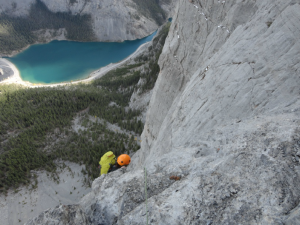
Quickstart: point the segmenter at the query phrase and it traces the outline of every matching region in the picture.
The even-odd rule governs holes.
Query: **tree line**
[[[153,43],[149,53],[135,60],[137,64],[127,65],[111,71],[101,78],[90,83],[51,88],[50,87],[28,88],[16,85],[0,85],[0,191],[6,191],[12,187],[17,187],[21,184],[30,185],[31,181],[31,170],[42,169],[55,173],[56,169],[55,160],[67,160],[86,165],[84,172],[92,179],[99,175],[98,164],[100,158],[105,152],[112,150],[116,155],[126,152],[136,151],[139,147],[134,137],[141,134],[144,125],[140,119],[141,114],[140,110],[133,110],[128,107],[132,93],[139,89],[144,90],[153,87],[159,72],[157,61],[162,49],[166,30],[163,29]],[[81,125],[86,128],[77,133],[72,128],[72,120],[83,111],[87,113]],[[105,121],[115,124],[127,131],[125,134],[109,130]],[[138,85],[139,79],[148,79],[144,76],[149,76],[151,87],[146,83]],[[149,74],[142,73],[146,67]],[[147,56],[147,60],[142,60]],[[94,118],[94,122],[89,118]]]

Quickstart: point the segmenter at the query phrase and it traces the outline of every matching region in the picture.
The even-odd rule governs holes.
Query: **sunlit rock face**
[[[299,224],[300,187],[300,81],[299,77],[300,39],[300,1],[290,0],[285,1],[277,0],[254,1],[250,0],[203,1],[179,0],[169,34],[159,61],[161,70],[151,98],[142,137],[142,147],[132,158],[132,162],[125,172],[120,170],[96,179],[93,184],[93,191],[80,201],[80,205],[85,212],[90,224],[145,224],[148,216],[149,224]],[[145,196],[145,185],[148,196],[147,202]],[[148,175],[145,180],[145,167]]]

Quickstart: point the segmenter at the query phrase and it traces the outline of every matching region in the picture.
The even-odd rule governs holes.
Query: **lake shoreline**
[[[29,82],[27,82],[23,81],[20,75],[20,73],[16,66],[8,60],[4,58],[0,58],[0,61],[4,62],[13,72],[13,75],[9,77],[5,80],[1,81],[0,84],[3,83],[12,83],[21,84],[26,86],[29,85]]]
[[[22,80],[20,73],[16,66],[8,60],[4,58],[0,58],[0,62],[1,61],[5,63],[13,70],[14,74],[6,79],[7,80],[0,81],[0,85],[3,84],[19,84],[28,87],[32,88],[39,87],[53,87],[69,85],[71,84],[86,83],[96,79],[98,79],[105,75],[108,72],[124,64],[132,59],[137,56],[145,50],[151,41],[145,43],[138,47],[138,49],[130,55],[124,59],[117,63],[111,63],[106,66],[100,68],[90,73],[88,77],[77,81],[64,82],[60,83],[50,84],[37,84],[31,83],[27,81]]]

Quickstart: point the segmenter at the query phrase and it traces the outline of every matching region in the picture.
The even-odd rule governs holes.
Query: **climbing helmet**
[[[121,166],[125,166],[130,164],[131,160],[130,156],[126,154],[123,154],[119,156],[117,160],[117,163]]]

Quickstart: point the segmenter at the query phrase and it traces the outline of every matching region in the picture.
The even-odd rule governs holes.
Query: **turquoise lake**
[[[33,83],[42,83],[47,84],[71,81],[87,78],[91,72],[107,65],[111,63],[115,63],[124,59],[137,50],[139,46],[152,40],[156,33],[155,31],[153,34],[145,38],[132,41],[116,42],[85,42],[63,41],[55,41],[45,44],[38,44],[30,46],[29,48],[13,57],[7,58],[10,61],[17,67],[23,80]]]

